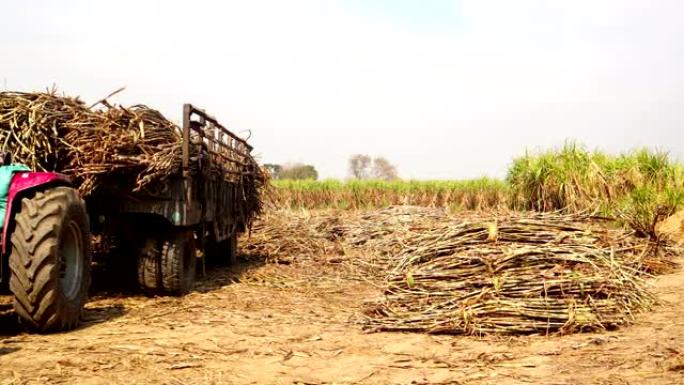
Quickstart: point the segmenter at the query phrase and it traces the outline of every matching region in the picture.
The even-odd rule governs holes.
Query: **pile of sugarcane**
[[[344,253],[344,249],[339,240],[340,232],[335,229],[343,223],[342,218],[331,212],[318,212],[314,214],[307,211],[296,212],[288,210],[266,210],[253,224],[250,232],[240,242],[241,251],[256,258],[279,263],[291,263],[299,261],[309,260],[330,255],[339,255]]]
[[[249,236],[240,242],[243,252],[263,258],[273,262],[288,262],[307,261],[332,255],[344,255],[356,250],[365,250],[372,251],[374,255],[386,255],[399,246],[396,238],[411,232],[417,232],[431,228],[436,224],[453,220],[444,209],[413,206],[393,206],[387,208],[369,211],[329,210],[318,210],[312,211],[304,210],[272,209],[266,210],[254,224]]]
[[[370,305],[367,311],[366,328],[370,331],[418,331],[432,333],[473,334],[568,333],[587,330],[610,329],[630,322],[634,313],[648,308],[652,303],[652,297],[645,288],[642,277],[652,270],[652,264],[666,263],[667,244],[660,248],[642,239],[635,238],[631,232],[591,221],[589,217],[548,214],[525,217],[518,215],[483,223],[479,221],[438,227],[429,231],[404,238],[402,252],[389,258],[390,266],[384,298]]]
[[[635,271],[624,265],[608,251],[589,246],[568,245],[514,246],[479,247],[409,263],[389,276],[384,300],[370,307],[367,328],[371,330],[418,331],[433,333],[473,334],[566,333],[617,327],[631,321],[633,313],[650,307],[652,300]]]
[[[64,141],[70,145],[71,153],[69,166],[61,171],[79,178],[81,192],[90,193],[101,184],[108,185],[107,176],[131,175],[135,177],[134,191],[139,191],[148,183],[163,179],[179,171],[181,164],[181,138],[179,130],[158,112],[147,107],[138,105],[129,108],[113,107],[94,113],[95,119],[88,121],[80,120],[79,128],[69,130],[64,137]]]
[[[100,189],[118,188],[136,192],[179,172],[181,165],[182,135],[179,127],[155,110],[139,104],[131,107],[113,106],[103,100],[97,108],[89,108],[79,99],[58,95],[54,92],[38,93],[0,92],[0,141],[3,151],[12,153],[14,161],[25,164],[33,169],[62,172],[72,178],[83,196],[96,195]],[[249,213],[260,210],[259,190],[266,183],[264,174],[251,156],[241,156],[241,169],[231,171],[231,178],[237,175],[243,187],[243,200],[247,202]],[[195,159],[200,146],[191,146]]]
[[[366,279],[382,280],[386,286],[383,297],[369,305],[362,321],[367,331],[416,331],[434,333],[476,334],[499,333],[562,333],[613,328],[631,321],[633,314],[647,308],[653,301],[645,287],[643,278],[673,269],[679,249],[668,243],[654,244],[651,240],[637,237],[634,231],[618,226],[616,221],[587,214],[531,213],[525,212],[492,214],[478,213],[454,215],[440,209],[404,206],[366,211],[331,210],[301,211],[282,210],[268,211],[255,223],[251,235],[242,241],[243,251],[274,262],[297,263],[342,261]]]

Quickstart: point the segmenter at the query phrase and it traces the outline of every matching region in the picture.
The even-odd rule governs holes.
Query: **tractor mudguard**
[[[39,188],[43,186],[54,186],[58,185],[71,186],[71,182],[69,178],[62,174],[50,172],[18,172],[13,175],[9,189],[5,214],[3,221],[2,238],[2,255],[6,255],[7,247],[7,236],[11,218],[17,207],[25,193]]]

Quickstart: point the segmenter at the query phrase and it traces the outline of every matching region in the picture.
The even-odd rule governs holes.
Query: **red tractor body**
[[[9,189],[5,214],[3,221],[3,228],[1,241],[2,247],[2,255],[6,255],[8,241],[8,229],[13,227],[14,213],[19,204],[22,197],[32,193],[33,191],[56,186],[71,186],[71,182],[68,177],[62,174],[50,172],[30,172],[28,171],[15,173],[12,179]]]
[[[2,233],[2,270],[0,275],[3,281],[9,279],[9,288],[14,296],[13,305],[21,323],[31,330],[45,332],[72,329],[79,323],[90,283],[91,241],[89,220],[85,204],[66,176],[57,173],[47,172],[16,171],[12,175],[8,186]]]

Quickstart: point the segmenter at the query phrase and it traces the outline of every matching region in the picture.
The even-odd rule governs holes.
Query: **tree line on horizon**
[[[382,180],[389,181],[399,179],[397,167],[384,157],[371,157],[365,154],[353,154],[348,161],[348,175],[350,179],[363,180]],[[272,179],[277,180],[317,180],[319,173],[313,165],[301,163],[286,163],[282,165],[278,164],[269,163],[263,165],[264,169],[269,173]]]

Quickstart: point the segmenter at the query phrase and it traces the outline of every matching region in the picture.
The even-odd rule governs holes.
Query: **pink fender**
[[[2,234],[2,253],[5,254],[7,249],[7,232],[10,225],[10,221],[15,210],[15,200],[21,198],[22,193],[45,185],[71,185],[70,179],[64,175],[50,172],[28,172],[18,172],[13,175],[8,193],[7,203]]]

